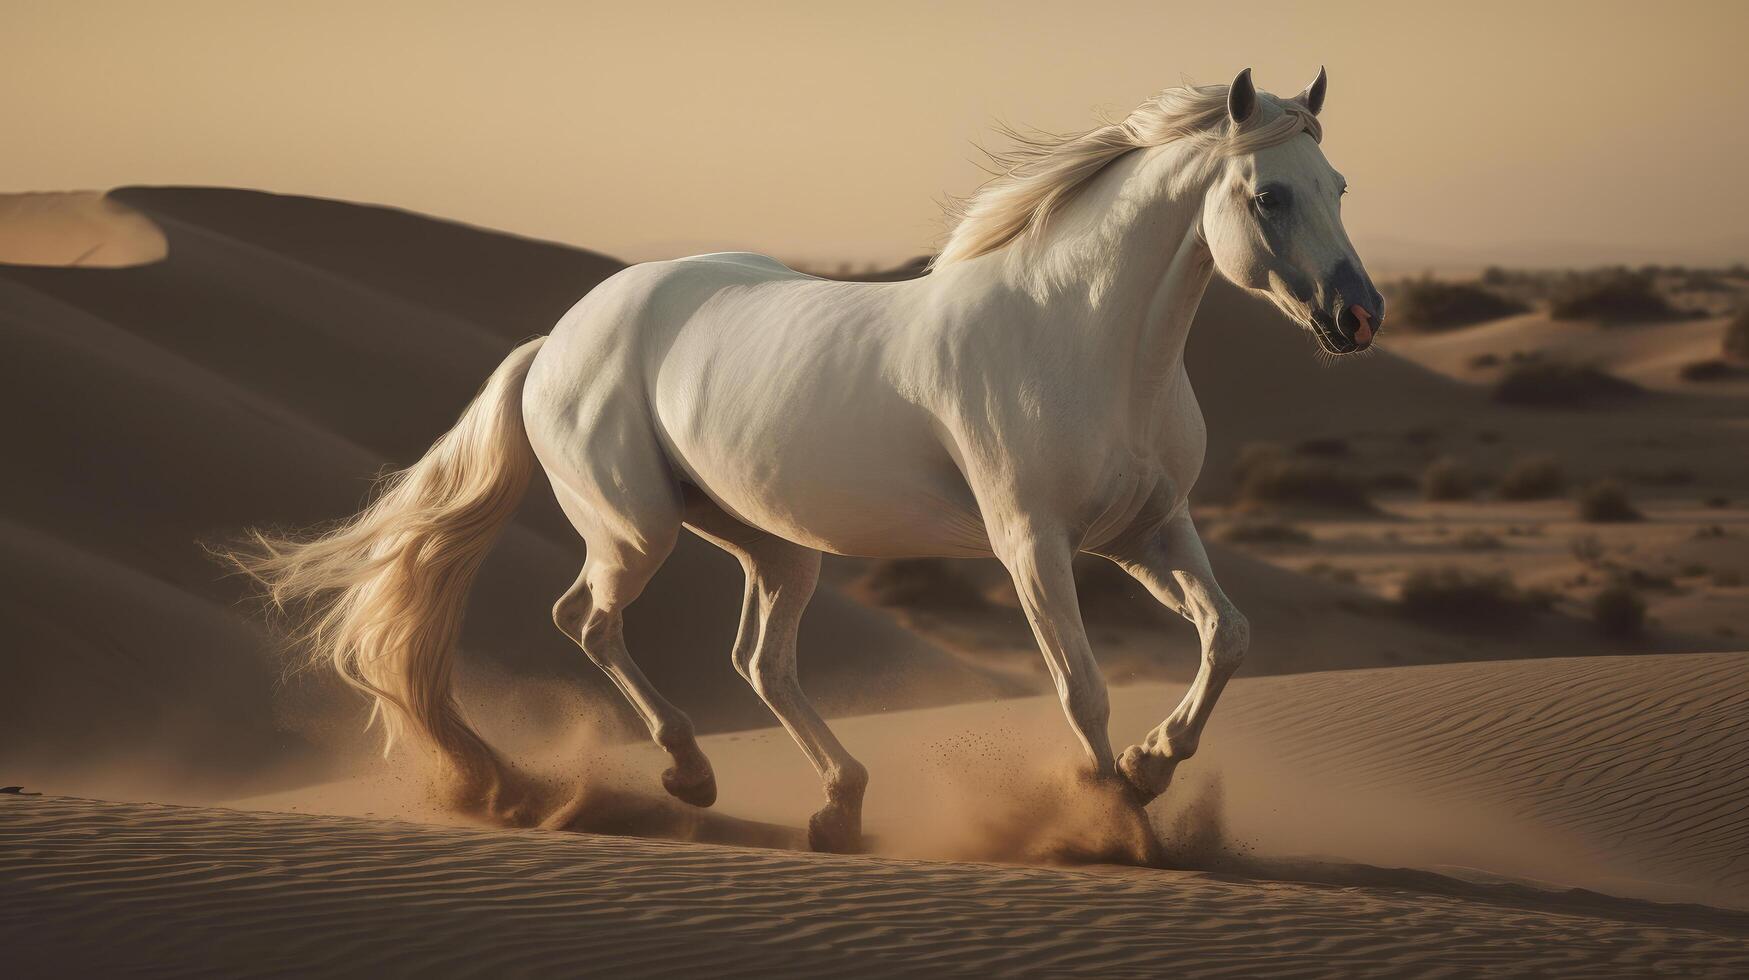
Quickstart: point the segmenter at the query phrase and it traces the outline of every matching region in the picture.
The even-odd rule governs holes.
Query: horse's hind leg
[[[738,557],[747,576],[746,598],[733,654],[736,667],[804,751],[821,778],[827,804],[809,820],[809,845],[816,851],[848,853],[860,850],[862,802],[868,779],[867,771],[842,745],[804,694],[798,678],[796,640],[800,619],[816,587],[821,561],[819,553],[738,523],[707,501],[689,500],[688,521],[694,531]]]
[[[690,804],[706,808],[716,802],[717,788],[711,766],[697,743],[690,719],[657,691],[631,657],[623,638],[623,610],[639,595],[670,552],[678,533],[678,516],[671,527],[642,537],[636,546],[586,529],[587,559],[579,578],[556,603],[552,612],[557,627],[581,646],[588,657],[608,675],[641,717],[654,741],[669,753],[674,765],[661,776],[668,793]],[[560,491],[560,501],[569,515],[576,505]]]

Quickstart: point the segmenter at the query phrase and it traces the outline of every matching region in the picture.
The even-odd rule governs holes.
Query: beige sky
[[[1180,78],[1221,83],[1249,64],[1262,88],[1290,94],[1330,66],[1325,149],[1352,182],[1347,224],[1363,246],[1402,240],[1457,254],[1533,241],[1628,246],[1674,258],[1749,258],[1749,71],[1744,55],[1749,3],[1177,3],[1072,3],[1050,0],[979,3],[462,3],[0,2],[0,191],[166,183],[234,185],[384,203],[640,258],[726,247],[751,248],[798,260],[888,260],[927,250],[942,232],[937,200],[972,190],[979,179],[972,150],[996,118],[1053,129],[1084,128],[1098,109],[1123,109]]]

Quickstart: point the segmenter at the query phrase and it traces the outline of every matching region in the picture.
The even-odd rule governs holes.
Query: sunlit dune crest
[[[167,254],[167,241],[161,229],[147,217],[97,191],[0,194],[0,264],[57,267],[123,268],[161,261]]]

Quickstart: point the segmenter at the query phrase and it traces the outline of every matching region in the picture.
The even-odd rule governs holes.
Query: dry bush
[[[1244,448],[1235,469],[1238,504],[1243,509],[1305,506],[1353,511],[1370,512],[1374,509],[1360,480],[1344,469],[1324,459],[1297,457],[1284,454],[1277,447],[1255,445]]]
[[[1595,595],[1590,604],[1592,617],[1598,629],[1606,635],[1617,638],[1628,638],[1639,635],[1644,629],[1646,604],[1636,591],[1627,585],[1618,583],[1606,587]]]
[[[1567,482],[1563,467],[1556,457],[1545,455],[1534,455],[1517,458],[1511,465],[1495,489],[1500,498],[1510,500],[1529,500],[1550,499],[1561,495],[1566,491]]]
[[[931,558],[887,559],[876,564],[861,583],[870,599],[878,605],[922,609],[974,609],[986,606],[988,601],[951,563],[951,559]]]
[[[1457,546],[1462,549],[1475,551],[1490,550],[1498,550],[1504,548],[1504,543],[1496,536],[1480,529],[1470,529],[1461,533],[1456,542]]]
[[[1613,480],[1602,480],[1589,485],[1580,491],[1577,500],[1579,515],[1582,520],[1592,523],[1616,523],[1642,520],[1644,515],[1635,507],[1621,484]]]
[[[1402,327],[1426,330],[1446,330],[1502,318],[1527,311],[1525,304],[1474,283],[1446,282],[1429,277],[1401,282],[1391,290],[1390,306],[1393,322]]]
[[[1709,358],[1683,365],[1678,372],[1681,380],[1702,382],[1728,379],[1738,374],[1738,369],[1722,358]]]
[[[1508,370],[1495,387],[1494,399],[1507,403],[1537,407],[1583,407],[1602,401],[1616,400],[1641,394],[1643,389],[1630,382],[1615,377],[1593,367],[1557,361],[1529,360],[1515,365]]]
[[[1673,319],[1684,315],[1669,304],[1656,287],[1653,277],[1644,273],[1618,270],[1598,275],[1577,279],[1557,290],[1550,303],[1550,317],[1559,320],[1594,320],[1617,323]]]
[[[1098,620],[1107,624],[1154,625],[1173,618],[1143,585],[1121,567],[1106,558],[1085,554],[1076,556],[1073,567],[1077,594],[1083,613],[1091,620]]]
[[[1295,525],[1269,521],[1245,520],[1221,525],[1215,529],[1214,538],[1223,542],[1245,544],[1309,544],[1314,538],[1308,533]]]
[[[1749,306],[1736,315],[1726,329],[1721,347],[1725,357],[1741,362],[1749,361]]]
[[[1474,495],[1475,477],[1467,465],[1456,457],[1446,456],[1435,460],[1423,470],[1420,487],[1423,498],[1430,501],[1452,501],[1469,499]]]
[[[1401,607],[1413,619],[1438,625],[1478,629],[1500,628],[1522,622],[1537,608],[1537,603],[1519,591],[1508,574],[1480,572],[1449,566],[1418,569],[1410,573],[1403,582],[1400,594]]]

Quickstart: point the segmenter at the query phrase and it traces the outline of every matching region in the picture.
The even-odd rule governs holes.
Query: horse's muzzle
[[[1329,284],[1330,309],[1320,326],[1329,325],[1329,336],[1322,338],[1333,353],[1347,353],[1360,351],[1369,348],[1384,324],[1384,300],[1367,277],[1350,262],[1342,261],[1336,268]]]

